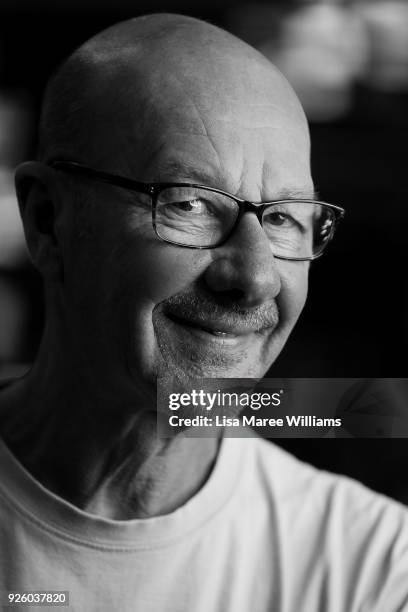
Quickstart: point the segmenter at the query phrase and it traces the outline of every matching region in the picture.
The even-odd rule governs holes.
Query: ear
[[[47,282],[63,282],[63,266],[61,232],[57,232],[57,222],[61,214],[61,204],[58,196],[56,172],[51,168],[39,162],[25,162],[17,168],[15,176],[16,188],[20,212],[24,228],[27,246],[34,264]]]

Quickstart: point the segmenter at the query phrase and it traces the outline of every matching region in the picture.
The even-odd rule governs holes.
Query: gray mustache
[[[238,326],[244,328],[260,330],[277,326],[279,319],[279,311],[275,302],[269,302],[256,308],[248,309],[243,308],[235,302],[231,301],[228,305],[218,303],[202,294],[199,295],[191,293],[186,294],[178,294],[167,299],[160,303],[161,306],[165,313],[188,320],[204,324],[210,321],[219,325]]]

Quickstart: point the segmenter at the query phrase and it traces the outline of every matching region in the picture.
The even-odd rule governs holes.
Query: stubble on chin
[[[271,363],[264,363],[264,357],[273,352],[274,338],[280,322],[279,310],[275,301],[250,309],[242,307],[235,301],[211,295],[197,287],[194,291],[181,292],[156,305],[152,313],[152,321],[157,351],[158,376],[175,376],[182,380],[194,378],[229,378],[258,377],[263,375]],[[250,336],[239,345],[234,346],[202,341],[187,332],[183,333],[181,326],[179,331],[168,318],[168,314],[184,319],[202,322],[204,328],[210,320],[220,327],[238,327],[247,331]]]
[[[258,339],[259,344],[256,348],[252,346],[228,351],[220,347],[204,347],[194,343],[192,339],[181,340],[172,334],[164,315],[159,312],[153,312],[153,327],[157,346],[156,357],[156,371],[158,377],[172,377],[181,382],[193,379],[208,378],[258,378],[263,375],[271,363],[264,363],[263,358],[268,351],[264,345],[271,342],[271,338]]]
[[[165,318],[162,313],[158,312],[153,314],[153,327],[157,343],[161,367],[166,373],[179,374],[184,378],[187,373],[191,376],[196,377],[214,377],[218,375],[222,372],[227,372],[235,368],[247,358],[247,351],[238,351],[226,354],[223,350],[215,347],[210,349],[206,349],[194,343],[192,339],[187,338],[184,340],[176,337],[171,332]]]

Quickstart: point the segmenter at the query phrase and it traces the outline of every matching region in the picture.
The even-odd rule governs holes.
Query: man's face
[[[159,240],[152,227],[150,202],[147,197],[115,187],[95,184],[96,201],[91,212],[92,236],[75,244],[66,273],[66,295],[74,318],[72,328],[87,366],[103,372],[105,381],[127,381],[129,389],[149,390],[157,375],[171,374],[180,377],[261,377],[280,352],[304,305],[307,293],[308,263],[285,261],[274,258],[268,241],[254,213],[245,214],[235,232],[223,246],[206,250],[179,247]],[[302,117],[285,98],[286,89],[277,87],[271,93],[265,85],[252,97],[250,83],[242,90],[251,94],[241,101],[239,92],[220,92],[216,84],[186,88],[186,83],[172,82],[154,103],[143,110],[143,131],[139,126],[122,138],[119,151],[103,164],[103,169],[146,182],[194,182],[221,189],[254,202],[278,199],[294,193],[307,198],[313,193],[310,175],[308,134]]]

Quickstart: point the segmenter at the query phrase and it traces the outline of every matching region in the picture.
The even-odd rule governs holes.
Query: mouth
[[[233,325],[205,319],[195,319],[182,317],[172,312],[165,312],[167,318],[177,325],[187,329],[191,332],[203,336],[211,337],[215,339],[224,340],[237,340],[248,336],[252,334],[263,334],[268,330],[264,329],[258,329],[248,328],[248,326],[238,325]]]

